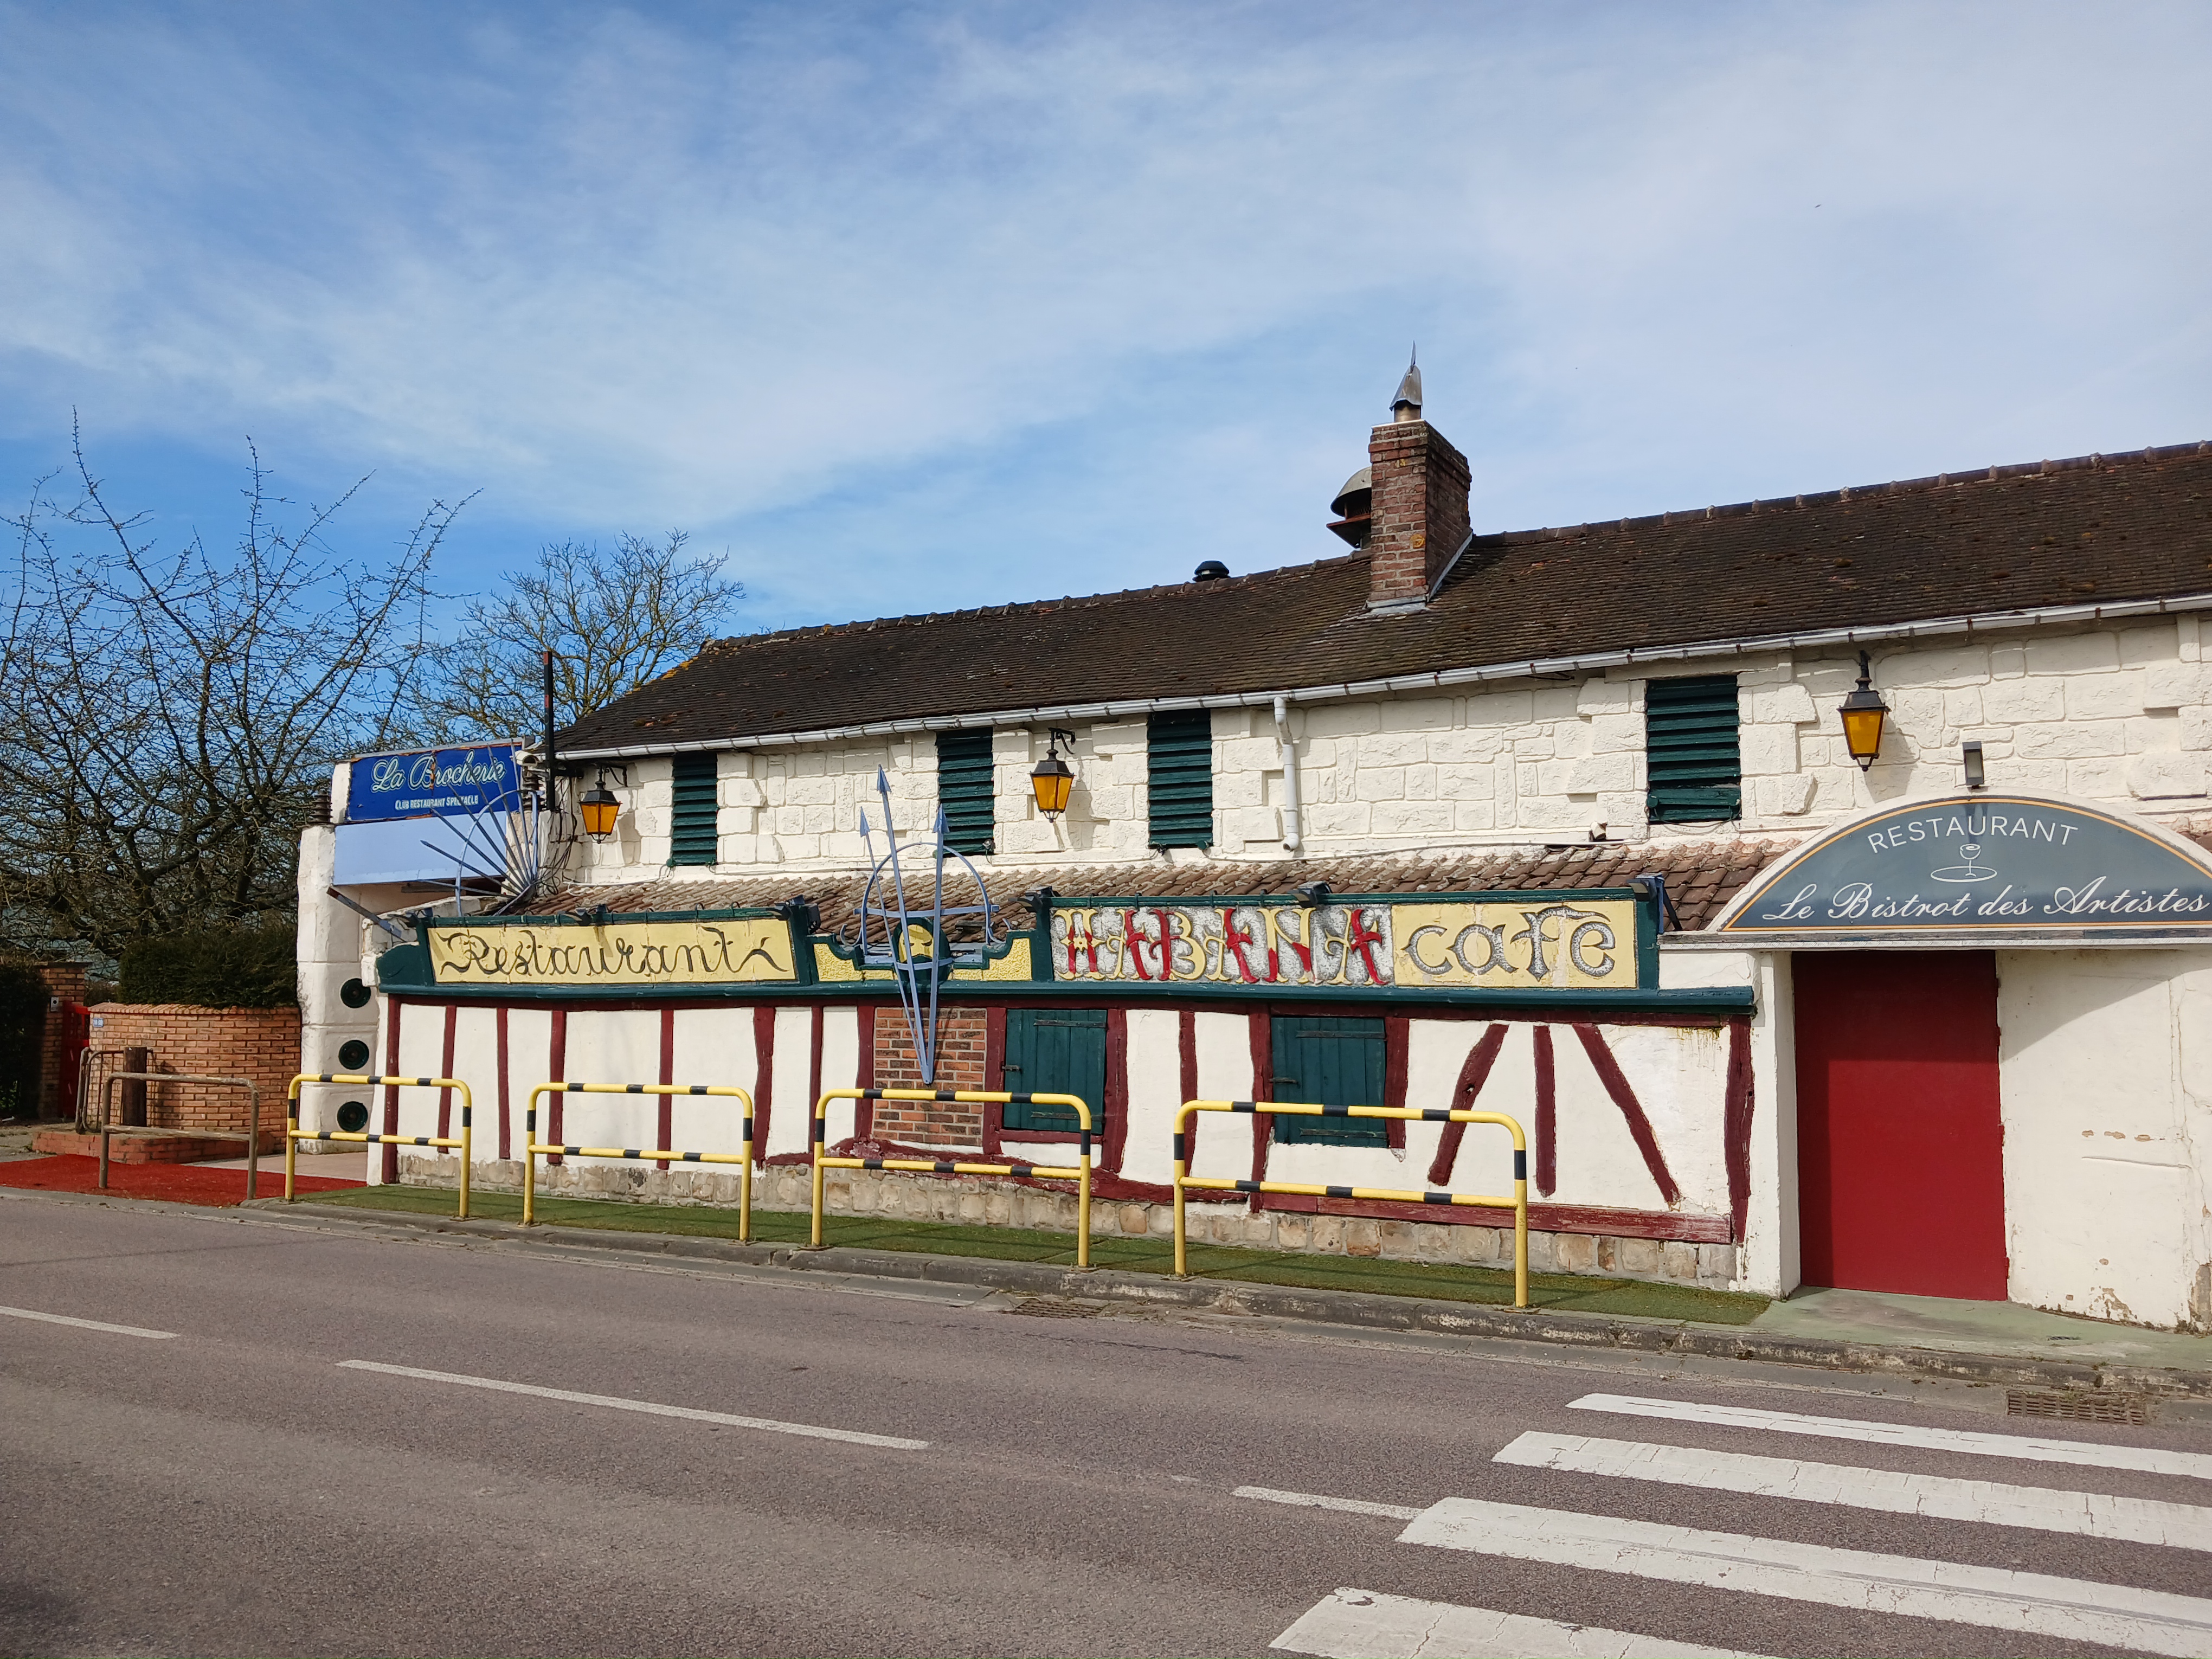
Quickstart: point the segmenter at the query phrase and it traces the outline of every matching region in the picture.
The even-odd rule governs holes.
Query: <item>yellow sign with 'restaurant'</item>
[[[428,935],[434,979],[439,985],[585,986],[726,984],[735,982],[789,982],[795,979],[788,927],[779,918],[611,922],[597,926],[504,926],[495,927],[431,927]]]

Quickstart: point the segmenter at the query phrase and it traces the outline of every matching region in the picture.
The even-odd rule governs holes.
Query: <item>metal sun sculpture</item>
[[[890,969],[896,981],[924,1086],[934,1087],[939,988],[953,968],[983,966],[998,919],[987,889],[966,857],[946,845],[946,819],[940,805],[930,839],[898,842],[893,828],[888,780],[879,768],[877,782],[888,850],[879,860],[874,853],[871,829],[864,810],[860,812],[860,828],[871,869],[859,910],[859,951],[862,967]],[[946,903],[947,860],[956,862],[975,890],[977,903]],[[963,924],[975,917],[976,941],[956,949],[946,924]],[[924,878],[930,883],[927,906],[911,905],[907,890],[910,878],[918,890]],[[927,876],[911,862],[917,858],[928,864]]]
[[[544,818],[540,794],[534,789],[519,787],[502,792],[474,813],[441,816],[431,821],[438,839],[423,838],[421,844],[438,857],[453,860],[453,894],[456,915],[461,914],[465,897],[481,895],[492,871],[501,871],[497,900],[489,907],[488,914],[505,913],[527,902],[538,890],[545,876]]]

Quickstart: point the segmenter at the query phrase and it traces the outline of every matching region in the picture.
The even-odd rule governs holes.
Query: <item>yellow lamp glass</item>
[[[1071,794],[1073,775],[1070,768],[1055,755],[1049,755],[1032,771],[1031,779],[1034,795],[1040,811],[1048,818],[1055,818],[1066,810]]]
[[[1838,709],[1849,752],[1863,771],[1869,769],[1878,755],[1884,722],[1888,709],[1879,696],[1863,686],[1847,696]]]
[[[604,840],[614,829],[620,811],[618,799],[600,783],[581,796],[579,805],[584,829],[594,840]]]

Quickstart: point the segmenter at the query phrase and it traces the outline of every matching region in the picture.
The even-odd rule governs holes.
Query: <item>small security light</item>
[[[1056,819],[1066,809],[1073,780],[1073,773],[1059,754],[1059,745],[1064,742],[1072,749],[1075,739],[1073,732],[1060,728],[1048,728],[1048,753],[1031,772],[1032,788],[1038,808],[1048,820]]]
[[[1966,787],[1970,790],[1979,790],[1986,786],[1983,745],[1981,740],[1966,740],[1962,748]]]
[[[1884,721],[1889,710],[1887,705],[1870,687],[1870,665],[1868,653],[1863,651],[1859,655],[1860,672],[1856,689],[1847,695],[1838,708],[1848,751],[1863,772],[1869,770],[1878,755]]]

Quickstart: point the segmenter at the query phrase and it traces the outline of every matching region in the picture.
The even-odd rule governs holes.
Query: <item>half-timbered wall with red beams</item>
[[[1723,1283],[1738,1280],[1753,1183],[1753,1035],[1749,1015],[1513,1011],[1410,1006],[1383,1015],[1386,1098],[1378,1103],[1500,1110],[1522,1123],[1533,1151],[1531,1224],[1547,1263]],[[757,1154],[769,1167],[804,1164],[809,1110],[824,1089],[908,1085],[913,1045],[896,1002],[621,1002],[574,1006],[458,1004],[390,997],[385,1009],[386,1063],[397,1073],[460,1075],[477,1087],[479,1158],[513,1160],[529,1086],[545,1080],[736,1083],[754,1093]],[[1279,1015],[1375,1011],[1231,1001],[1128,1006],[1101,1000],[1107,1048],[1095,1177],[1100,1227],[1141,1232],[1165,1224],[1173,1114],[1184,1099],[1273,1097],[1272,1022]],[[1197,1174],[1364,1186],[1510,1192],[1509,1143],[1500,1130],[1424,1123],[1393,1126],[1392,1145],[1362,1148],[1279,1142],[1267,1118],[1206,1116],[1197,1125],[1193,1168]],[[1429,1255],[1448,1252],[1437,1229],[1510,1227],[1510,1208],[1460,1210],[1291,1196],[1207,1194],[1200,1231],[1271,1246]],[[567,1096],[550,1099],[549,1138],[573,1143],[735,1151],[738,1114],[726,1099]],[[837,1102],[829,1114],[828,1140],[893,1152],[967,1148],[995,1157],[1014,1142],[1041,1162],[1064,1136],[1006,1128],[1000,1108]],[[947,1086],[1000,1089],[1007,1000],[950,1005],[943,1011],[941,1079]],[[609,1164],[605,1183],[544,1171],[551,1188],[696,1197],[690,1176]],[[434,1094],[393,1091],[380,1111],[388,1133],[439,1133],[452,1109]],[[451,1158],[408,1157],[405,1179],[450,1180]],[[388,1182],[404,1174],[395,1147],[380,1173]],[[768,1182],[760,1200],[774,1208],[783,1188]],[[496,1185],[514,1172],[491,1169],[478,1177]]]

